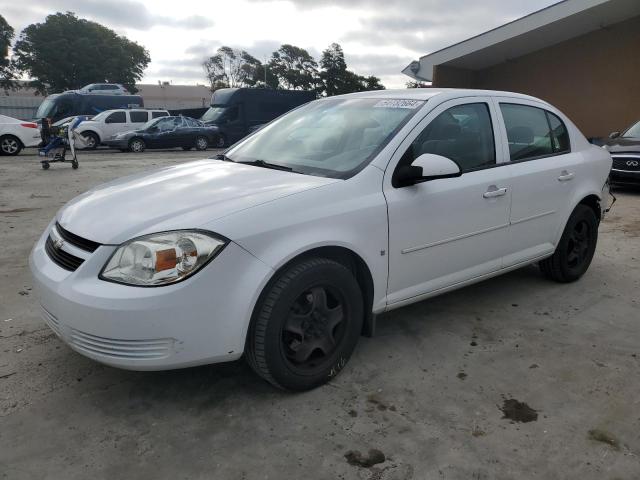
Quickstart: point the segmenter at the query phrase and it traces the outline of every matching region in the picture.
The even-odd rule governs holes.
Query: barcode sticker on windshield
[[[387,100],[382,100],[375,104],[374,107],[381,108],[392,108],[413,109],[417,108],[424,102],[420,100],[407,100],[385,99]]]

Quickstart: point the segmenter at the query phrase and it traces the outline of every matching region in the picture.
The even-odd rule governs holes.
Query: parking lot
[[[577,283],[560,285],[546,281],[534,266],[382,315],[375,338],[363,338],[344,372],[324,387],[300,395],[278,391],[254,375],[244,361],[168,372],[130,372],[102,366],[70,350],[42,323],[27,264],[29,250],[60,206],[88,188],[120,176],[213,155],[216,151],[200,152],[176,150],[132,154],[108,151],[79,152],[80,168],[72,171],[70,164],[54,164],[44,172],[32,150],[15,157],[0,158],[0,479],[115,479],[119,478],[226,479],[530,479],[636,479],[640,473],[640,188],[616,190],[618,201],[602,225],[596,256],[587,274]]]

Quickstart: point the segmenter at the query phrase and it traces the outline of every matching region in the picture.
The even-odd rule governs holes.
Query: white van
[[[80,124],[78,130],[85,138],[87,142],[87,149],[94,149],[103,142],[116,134],[136,129],[141,127],[150,120],[164,116],[169,116],[168,110],[118,109],[112,110],[104,111],[95,116],[90,120],[85,121]]]

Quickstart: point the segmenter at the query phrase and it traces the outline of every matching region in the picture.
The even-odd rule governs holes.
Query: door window
[[[148,112],[144,111],[131,111],[130,114],[131,122],[134,123],[146,123],[148,120]]]
[[[517,104],[501,104],[500,106],[506,127],[511,161],[525,160],[557,154],[570,152],[570,141],[568,132],[562,120],[556,115],[537,107]]]
[[[111,114],[105,119],[105,123],[109,124],[120,123],[126,123],[126,115],[124,111],[118,111],[120,112],[115,112]]]
[[[411,145],[403,157],[402,164],[410,164],[419,156],[423,154],[437,154],[448,158],[456,162],[460,167],[462,172],[475,170],[496,164],[494,135],[489,108],[486,103],[473,103],[455,106],[438,115],[420,134]]]

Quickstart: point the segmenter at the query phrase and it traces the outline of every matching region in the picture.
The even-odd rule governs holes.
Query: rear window
[[[168,113],[166,112],[159,111],[156,111],[152,112],[152,118],[156,118],[168,116]]]
[[[131,122],[134,123],[146,123],[148,120],[148,112],[144,111],[131,111],[130,114]]]

